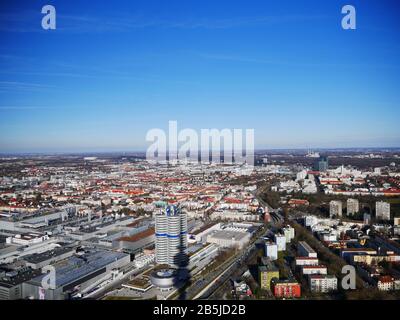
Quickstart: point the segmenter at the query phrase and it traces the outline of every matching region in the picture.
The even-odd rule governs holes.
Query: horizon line
[[[127,150],[122,149],[120,150],[115,150],[83,151],[0,151],[0,155],[4,156],[5,155],[53,155],[57,154],[64,155],[74,155],[97,154],[106,154],[137,153],[141,153],[146,154],[146,150]],[[328,147],[308,148],[304,147],[276,148],[260,148],[254,149],[254,153],[268,151],[310,151],[314,152],[321,151],[334,151],[347,150],[351,151],[360,150],[378,150],[382,151],[387,150],[400,150],[400,146],[394,147],[382,147],[376,146],[374,147]],[[203,152],[200,149],[198,152],[199,153]],[[217,150],[209,150],[209,152],[215,151]],[[167,150],[166,155],[170,154]],[[225,151],[221,150],[219,151],[222,153]],[[246,149],[241,150],[246,152]]]

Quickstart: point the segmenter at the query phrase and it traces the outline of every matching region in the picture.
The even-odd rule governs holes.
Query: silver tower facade
[[[166,264],[171,266],[178,267],[186,265],[188,260],[187,255],[187,215],[181,211],[177,206],[167,206],[155,215],[156,248],[156,264]]]

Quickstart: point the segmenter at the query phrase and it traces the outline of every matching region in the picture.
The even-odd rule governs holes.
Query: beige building
[[[390,203],[382,201],[377,201],[376,204],[376,219],[379,220],[390,220]]]
[[[335,217],[337,218],[342,217],[342,201],[335,200],[331,200],[333,201],[330,201],[330,218]]]
[[[349,216],[359,212],[359,203],[358,199],[354,199],[351,198],[347,199],[347,215]]]

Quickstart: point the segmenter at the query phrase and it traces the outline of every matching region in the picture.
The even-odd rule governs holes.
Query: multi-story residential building
[[[280,234],[275,234],[275,242],[277,245],[278,251],[285,251],[286,249],[286,237],[284,235]]]
[[[303,266],[302,269],[302,274],[305,275],[321,274],[326,275],[327,273],[327,267],[323,265],[317,265],[313,266]]]
[[[296,267],[299,266],[307,266],[318,265],[319,263],[319,262],[318,258],[302,257],[296,257],[295,260]]]
[[[389,291],[394,290],[394,286],[395,282],[394,278],[390,276],[380,276],[378,280],[377,285],[378,289],[382,291]]]
[[[274,243],[270,241],[265,243],[265,256],[269,258],[272,262],[273,261],[278,259],[278,248],[277,244]]]
[[[288,225],[289,226],[284,227],[283,230],[284,235],[286,239],[286,243],[290,243],[291,241],[295,236],[295,232],[294,228]]]
[[[336,217],[337,218],[342,217],[342,202],[338,200],[334,200],[330,201],[330,218]]]
[[[386,220],[386,221],[390,220],[390,203],[382,201],[377,201],[376,204],[376,219],[379,220]]]
[[[315,274],[309,276],[309,284],[311,292],[319,292],[324,293],[337,290],[337,280],[336,276],[332,275],[327,275]]]
[[[279,279],[279,272],[278,268],[273,265],[272,263],[268,263],[267,265],[259,266],[259,278],[260,288],[270,290],[271,288],[271,280],[275,278]]]
[[[280,298],[299,298],[301,295],[301,287],[299,283],[293,280],[274,280],[273,283],[273,292],[275,297]]]
[[[371,222],[371,215],[366,213],[364,213],[363,218],[363,222],[365,225],[369,225]]]
[[[317,254],[315,250],[309,246],[307,242],[303,241],[300,241],[298,244],[298,252],[299,256],[302,256],[312,258],[317,258]]]
[[[347,198],[347,215],[354,215],[354,214],[359,212],[359,203],[358,199],[349,198],[348,200]]]

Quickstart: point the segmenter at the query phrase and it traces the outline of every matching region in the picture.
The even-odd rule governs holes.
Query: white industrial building
[[[251,234],[247,232],[234,231],[224,230],[216,230],[218,231],[214,231],[207,236],[207,242],[210,243],[214,243],[222,247],[236,247],[240,249],[244,247],[250,240],[251,236]]]
[[[152,263],[154,263],[155,259],[155,254],[140,254],[136,256],[135,257],[133,264],[134,263],[135,268],[143,268],[143,267]]]
[[[47,240],[49,240],[49,236],[45,234],[42,234],[34,232],[27,232],[29,233],[16,234],[15,236],[9,237],[6,238],[6,243],[8,244],[25,245],[31,245],[43,242]]]

